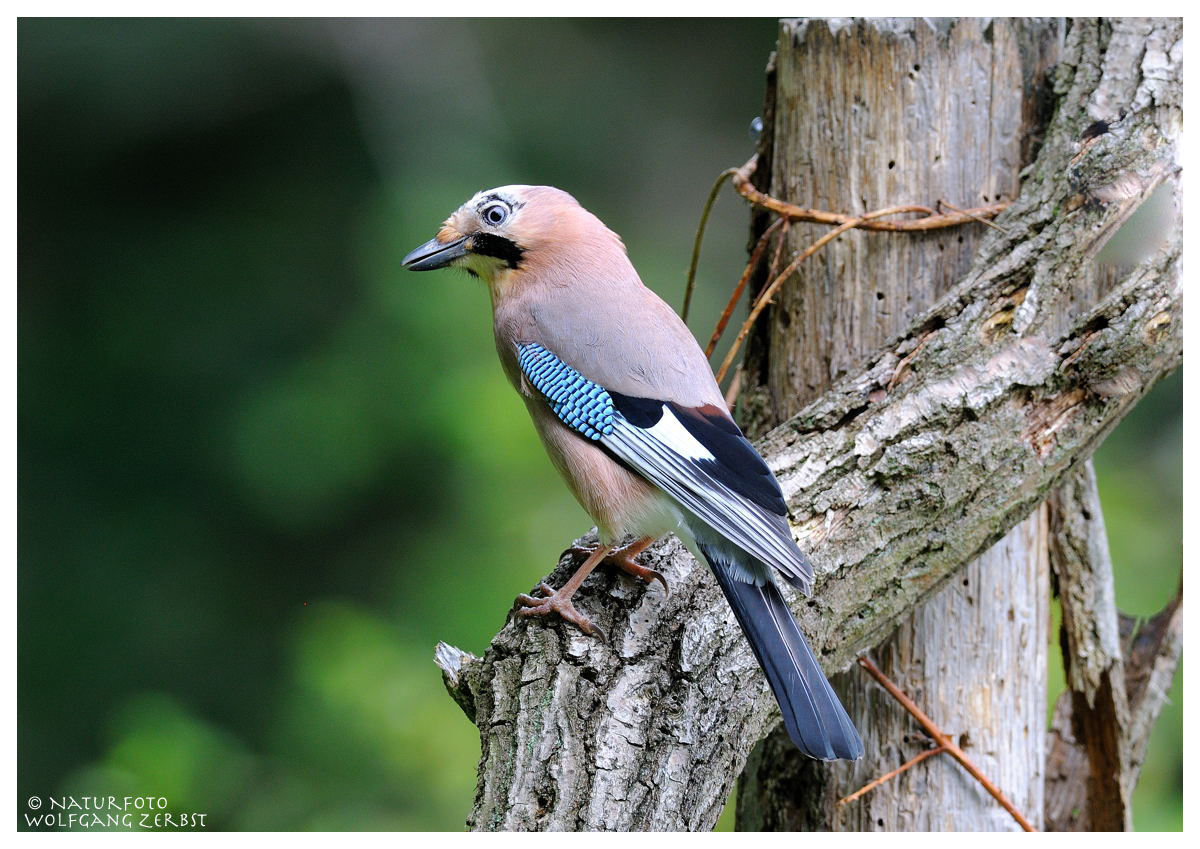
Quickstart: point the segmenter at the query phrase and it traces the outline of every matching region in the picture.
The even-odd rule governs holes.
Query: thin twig
[[[779,218],[783,225],[774,255],[766,277],[768,279],[774,279],[778,270],[783,251],[786,245],[786,239],[790,229],[791,223],[790,219],[786,218]]]
[[[810,248],[810,252],[794,261],[790,269],[841,232],[853,228],[887,231],[925,231],[961,225],[972,220],[1005,231],[986,219],[1006,209],[1009,203],[1002,202],[970,210],[960,209],[943,200],[938,200],[939,212],[922,205],[905,205],[856,217],[847,215],[799,207],[770,196],[756,189],[750,179],[757,165],[757,154],[742,166],[725,170],[716,179],[703,209],[694,245],[685,290],[685,296],[681,316],[686,323],[689,313],[702,241],[708,218],[720,188],[726,179],[732,178],[736,191],[752,203],[777,213],[780,217],[764,233],[756,244],[750,260],[737,284],[705,350],[706,356],[711,357],[754,268],[759,261],[768,236],[782,220],[785,234],[792,220],[836,225],[837,229]],[[920,213],[922,218],[898,222],[886,222],[875,220],[885,214],[898,214],[903,212]],[[746,331],[744,326],[731,352],[726,358],[717,376],[718,382],[723,379]],[[772,278],[786,239],[780,238],[768,278]],[[940,214],[941,205],[955,211],[953,215]],[[759,312],[754,312],[750,324]],[[773,279],[778,283],[782,275]]]
[[[975,215],[968,211],[960,209],[952,204],[940,198],[937,203],[939,209],[944,206],[955,212],[967,216],[976,221],[1007,235],[1007,230],[981,216]]]
[[[754,248],[748,263],[732,293],[728,302],[720,317],[708,344],[705,350],[705,357],[711,357],[739,300],[753,270],[760,260],[772,234],[782,225],[786,228],[786,219],[779,218],[767,228],[759,239]]]
[[[843,224],[852,219],[849,215],[800,207],[780,200],[757,190],[750,179],[757,165],[757,154],[732,175],[734,188],[751,203],[793,220],[835,225]],[[924,206],[909,206],[906,211],[923,213],[923,218],[894,222],[866,221],[858,225],[863,229],[882,231],[925,231],[950,227],[995,216],[1008,207],[1008,202],[999,202],[983,207],[959,211],[953,214],[937,214],[934,210]]]
[[[709,216],[716,199],[718,193],[724,182],[735,174],[736,169],[731,168],[722,172],[714,182],[703,209],[694,242],[692,254],[685,287],[685,295],[681,313],[682,320],[686,323],[688,316],[695,283],[695,278],[704,234]]]
[[[845,232],[875,218],[912,211],[914,207],[906,206],[899,206],[874,211],[855,218],[851,218],[829,231],[795,257],[759,296],[740,330],[716,375],[717,383],[721,382],[736,356],[749,330],[785,280],[792,274],[802,261],[815,253],[826,244]]]
[[[839,800],[836,805],[844,805],[853,801],[926,759],[935,755],[949,751],[943,745],[923,751],[896,769],[872,781],[853,793]]]
[[[1014,819],[1026,831],[1032,832],[1036,830],[1032,825],[1003,794],[973,763],[951,737],[946,734],[893,682],[866,656],[859,656],[857,661],[879,684],[917,720],[938,745],[955,758]]]

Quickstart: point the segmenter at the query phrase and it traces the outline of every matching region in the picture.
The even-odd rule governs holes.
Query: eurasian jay
[[[535,595],[517,596],[520,616],[558,614],[591,635],[597,631],[572,603],[573,594],[595,567],[604,561],[646,581],[663,576],[636,563],[635,556],[658,537],[672,531],[712,569],[772,688],[791,739],[805,754],[823,760],[860,758],[864,744],[814,657],[776,585],[772,569],[805,594],[811,594],[814,570],[791,534],[782,491],[770,470],[731,418],[707,360],[686,325],[667,304],[643,284],[627,256],[622,240],[570,195],[553,187],[512,185],[478,193],[446,220],[436,237],[407,254],[402,264],[415,272],[456,266],[487,283],[493,305],[495,343],[504,371],[525,402],[545,449],[576,498],[596,523],[601,543],[559,591],[542,583]],[[638,540],[620,550],[614,545],[628,535]]]

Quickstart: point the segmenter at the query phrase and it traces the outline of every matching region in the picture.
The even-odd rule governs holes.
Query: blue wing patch
[[[613,432],[614,407],[612,399],[604,388],[584,377],[540,345],[533,343],[518,344],[518,364],[530,384],[547,398],[555,415],[568,426],[589,439],[597,441]]]

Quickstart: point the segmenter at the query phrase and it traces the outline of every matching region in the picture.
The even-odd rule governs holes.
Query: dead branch
[[[1166,698],[1163,686],[1149,699],[1146,680],[1170,681],[1180,653],[1182,590],[1166,609],[1134,635],[1133,621],[1118,613],[1113,592],[1112,569],[1094,473],[1089,461],[1069,479],[1052,497],[1051,566],[1062,607],[1061,644],[1068,689],[1058,700],[1049,737],[1046,827],[1055,830],[1115,831],[1132,829],[1132,795],[1145,753],[1149,733]]]

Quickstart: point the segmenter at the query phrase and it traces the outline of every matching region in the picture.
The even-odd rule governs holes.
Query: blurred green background
[[[747,127],[759,110],[774,21],[285,21],[25,19],[18,24],[19,379],[18,808],[29,795],[165,795],[174,811],[207,811],[209,827],[232,829],[460,829],[473,797],[478,734],[444,693],[430,654],[438,639],[480,653],[505,619],[513,595],[532,586],[589,522],[558,480],[495,360],[486,292],[463,275],[404,275],[398,261],[476,189],[520,181],[564,186],[622,235],[647,283],[678,305],[696,218],[713,176],[752,153]],[[1098,460],[1123,608],[1149,615],[1174,591],[1181,557],[1181,386],[1177,376],[1157,390],[1105,446]],[[746,208],[724,195],[710,226],[691,326],[705,336],[744,259]],[[1136,802],[1139,827],[1177,828],[1182,824],[1179,692],[1157,731]]]

